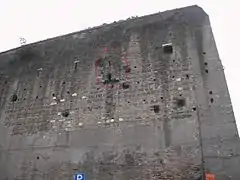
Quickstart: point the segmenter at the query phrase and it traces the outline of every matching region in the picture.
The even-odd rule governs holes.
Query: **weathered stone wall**
[[[88,179],[110,180],[133,179],[172,179],[176,180],[201,179],[204,169],[216,175],[218,179],[226,179],[226,176],[231,176],[236,180],[239,174],[234,166],[239,165],[238,150],[239,146],[236,126],[224,75],[211,32],[208,16],[197,6],[185,8],[111,24],[28,45],[0,54],[0,112],[1,122],[0,171],[2,179],[26,180],[55,179],[71,179],[76,172],[83,171]],[[173,45],[161,46],[167,43]]]

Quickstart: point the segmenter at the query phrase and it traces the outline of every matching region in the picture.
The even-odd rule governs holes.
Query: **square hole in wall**
[[[175,104],[177,108],[180,108],[185,106],[186,104],[186,100],[183,98],[179,98],[175,100]]]
[[[160,109],[159,105],[155,105],[154,104],[153,109],[155,113],[159,113]]]
[[[173,53],[173,47],[171,43],[167,44],[163,44],[162,46],[163,50],[164,53],[169,54]]]

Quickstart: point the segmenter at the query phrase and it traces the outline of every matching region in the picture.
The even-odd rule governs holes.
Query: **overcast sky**
[[[240,92],[239,94],[240,81],[236,78],[240,76],[240,60],[236,53],[239,51],[240,33],[240,4],[239,0],[164,0],[108,0],[49,0],[0,0],[0,52],[20,46],[19,38],[23,37],[30,43],[69,33],[90,27],[123,19],[123,20],[131,16],[140,16],[177,8],[196,4],[200,6],[209,14],[215,38],[221,59],[225,68],[225,73],[232,101],[238,127],[240,130],[240,111],[238,111],[240,107]]]

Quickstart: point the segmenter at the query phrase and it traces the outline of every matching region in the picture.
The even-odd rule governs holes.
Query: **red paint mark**
[[[206,176],[206,180],[215,180],[215,175],[214,174],[206,173],[205,176]]]
[[[103,50],[104,53],[107,53],[108,52],[108,48],[106,47],[104,47]]]
[[[125,66],[126,67],[125,71],[126,75],[126,79],[128,79],[129,69],[130,71],[130,66],[128,60],[126,56],[126,53],[124,53],[124,56],[122,58],[123,63]]]
[[[100,63],[102,59],[100,58],[96,60],[95,63],[95,71],[96,83],[99,84],[100,78],[99,80],[100,72]]]

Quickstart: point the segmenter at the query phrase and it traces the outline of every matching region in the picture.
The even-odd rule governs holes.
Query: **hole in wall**
[[[203,64],[206,66],[209,64],[206,62]]]
[[[175,60],[172,61],[175,62]]]
[[[137,85],[138,84],[141,82],[137,81]]]
[[[23,100],[26,100],[26,98],[23,98]]]
[[[186,105],[186,100],[184,99],[176,99],[176,104],[178,108],[182,107]]]
[[[196,111],[196,107],[193,107],[192,110],[195,111]]]
[[[42,88],[42,86],[38,86],[41,88]]]
[[[7,81],[3,82],[6,84],[7,84]]]
[[[64,85],[65,83],[66,82],[61,83]]]
[[[39,159],[38,155],[37,158],[38,159]]]
[[[167,54],[169,54],[173,53],[173,47],[171,43],[170,44],[166,44],[162,46],[163,48],[163,52]]]
[[[143,101],[144,102],[146,102],[145,98]]]
[[[107,76],[107,78],[110,82],[112,80],[112,76],[110,72]]]
[[[209,91],[209,94],[213,94],[213,92],[211,91]]]
[[[135,65],[134,68],[137,68]]]
[[[213,97],[212,99],[211,97],[210,102],[213,103],[214,101]]]
[[[156,81],[156,79],[153,79],[153,81]]]
[[[68,111],[64,111],[63,113],[62,111],[62,116],[64,117],[68,117],[69,116],[69,112]]]
[[[36,96],[36,99],[38,99],[38,96]]]
[[[131,86],[129,84],[125,83],[122,84],[123,89],[127,89]]]
[[[163,99],[163,97],[159,97],[162,99]]]
[[[75,69],[76,71],[78,64],[78,62],[73,63],[75,64],[74,70]]]
[[[17,94],[13,94],[10,99],[11,102],[14,102],[18,100],[18,98]]]
[[[67,94],[70,94],[69,90],[68,92],[67,90]]]
[[[206,52],[201,53],[204,54],[206,54]]]
[[[24,92],[26,89],[27,88],[24,88]]]
[[[52,96],[54,97],[55,95],[53,92]]]
[[[186,78],[189,79],[189,75],[187,74],[186,73]]]
[[[205,72],[208,73],[209,72],[206,68]]]
[[[175,77],[176,76],[172,76],[173,80]]]
[[[154,104],[153,109],[155,113],[159,113],[160,109],[159,105],[155,105]]]

